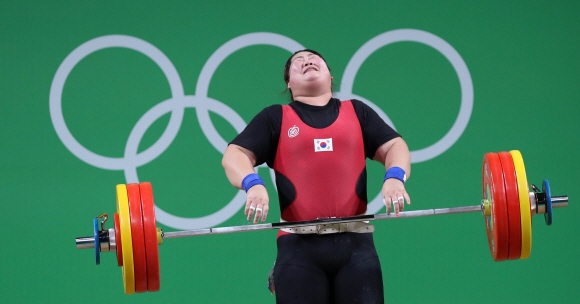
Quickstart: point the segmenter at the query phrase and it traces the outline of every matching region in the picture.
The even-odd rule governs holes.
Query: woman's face
[[[331,89],[331,84],[332,78],[328,67],[323,59],[319,56],[313,53],[306,51],[295,54],[292,58],[289,69],[289,81],[287,85],[295,96],[305,89],[311,89],[320,86],[320,88],[327,88],[330,93]]]

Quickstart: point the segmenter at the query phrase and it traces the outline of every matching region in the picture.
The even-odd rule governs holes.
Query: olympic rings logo
[[[152,161],[165,151],[175,138],[180,128],[186,108],[195,108],[197,117],[203,132],[214,148],[223,154],[227,146],[227,141],[221,137],[210,120],[209,110],[223,117],[240,133],[247,124],[235,111],[225,104],[207,96],[210,81],[218,66],[231,54],[245,47],[256,45],[269,45],[279,47],[291,53],[305,47],[288,37],[274,33],[257,32],[241,35],[225,43],[213,53],[203,67],[197,83],[194,97],[184,95],[183,85],[177,71],[171,62],[161,51],[151,44],[138,38],[122,35],[112,35],[99,37],[86,42],[75,49],[66,57],[57,70],[50,88],[49,103],[51,119],[57,135],[69,151],[83,161],[95,167],[110,170],[123,170],[128,183],[139,181],[137,168]],[[172,97],[159,103],[145,113],[137,122],[131,131],[125,147],[123,157],[116,158],[99,155],[87,149],[74,138],[68,128],[64,119],[62,109],[62,93],[65,82],[72,69],[85,57],[99,50],[114,47],[121,47],[131,49],[146,55],[161,68],[169,84]],[[377,112],[382,119],[394,128],[394,124],[380,108],[370,101],[352,92],[354,81],[359,69],[367,58],[378,49],[395,42],[408,41],[425,44],[437,50],[447,58],[457,73],[461,89],[461,104],[459,113],[452,127],[439,141],[428,147],[410,153],[414,163],[430,160],[445,152],[459,139],[468,124],[473,107],[473,86],[471,76],[465,63],[457,51],[444,40],[430,33],[414,29],[399,29],[386,32],[373,38],[363,45],[353,56],[347,65],[340,86],[340,92],[335,92],[336,97],[343,99],[356,98],[366,103]],[[192,229],[216,226],[224,222],[237,213],[245,203],[245,192],[239,191],[222,209],[212,214],[197,218],[185,218],[170,214],[156,206],[157,221],[172,228],[181,229]],[[169,112],[171,113],[168,125],[158,140],[144,151],[138,153],[139,143],[148,129],[155,121]],[[381,192],[368,205],[368,214],[375,213],[383,207]],[[272,181],[275,174],[270,170]]]

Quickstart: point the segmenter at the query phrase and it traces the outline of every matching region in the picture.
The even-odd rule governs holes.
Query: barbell
[[[522,154],[517,150],[507,152],[487,153],[483,156],[482,171],[482,199],[479,205],[473,206],[409,211],[387,214],[375,214],[338,218],[329,218],[295,222],[268,223],[240,226],[209,228],[170,232],[164,232],[156,226],[154,201],[151,183],[147,182],[116,185],[116,199],[117,211],[114,215],[114,227],[105,229],[108,214],[102,214],[93,219],[93,235],[76,238],[76,249],[95,249],[96,265],[100,264],[100,252],[117,252],[117,265],[121,267],[125,294],[159,291],[160,287],[160,270],[158,246],[166,239],[206,235],[302,227],[318,227],[318,229],[342,223],[415,217],[472,212],[482,212],[485,224],[488,244],[493,260],[498,261],[526,259],[531,255],[532,215],[543,214],[547,226],[552,224],[553,208],[568,207],[568,196],[552,196],[548,180],[542,180],[542,191],[534,185],[528,186]]]

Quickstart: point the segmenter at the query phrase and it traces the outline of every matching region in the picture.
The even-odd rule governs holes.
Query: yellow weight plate
[[[135,284],[134,267],[132,243],[131,226],[129,206],[126,184],[120,184],[116,186],[117,202],[117,212],[119,215],[119,224],[121,233],[122,255],[123,264],[122,269],[124,289],[126,294],[133,294],[135,291]]]
[[[514,163],[517,180],[519,198],[520,202],[521,230],[522,243],[520,259],[526,259],[530,256],[532,243],[531,210],[530,202],[529,200],[528,185],[524,163],[521,153],[517,150],[512,150],[510,153]]]

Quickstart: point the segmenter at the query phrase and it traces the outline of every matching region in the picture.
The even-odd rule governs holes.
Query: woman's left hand
[[[387,215],[391,213],[391,203],[393,206],[394,211],[397,216],[399,212],[403,211],[405,200],[409,205],[411,202],[410,198],[405,189],[404,183],[399,180],[394,178],[390,178],[385,181],[383,185],[382,190],[383,200],[386,206]]]

